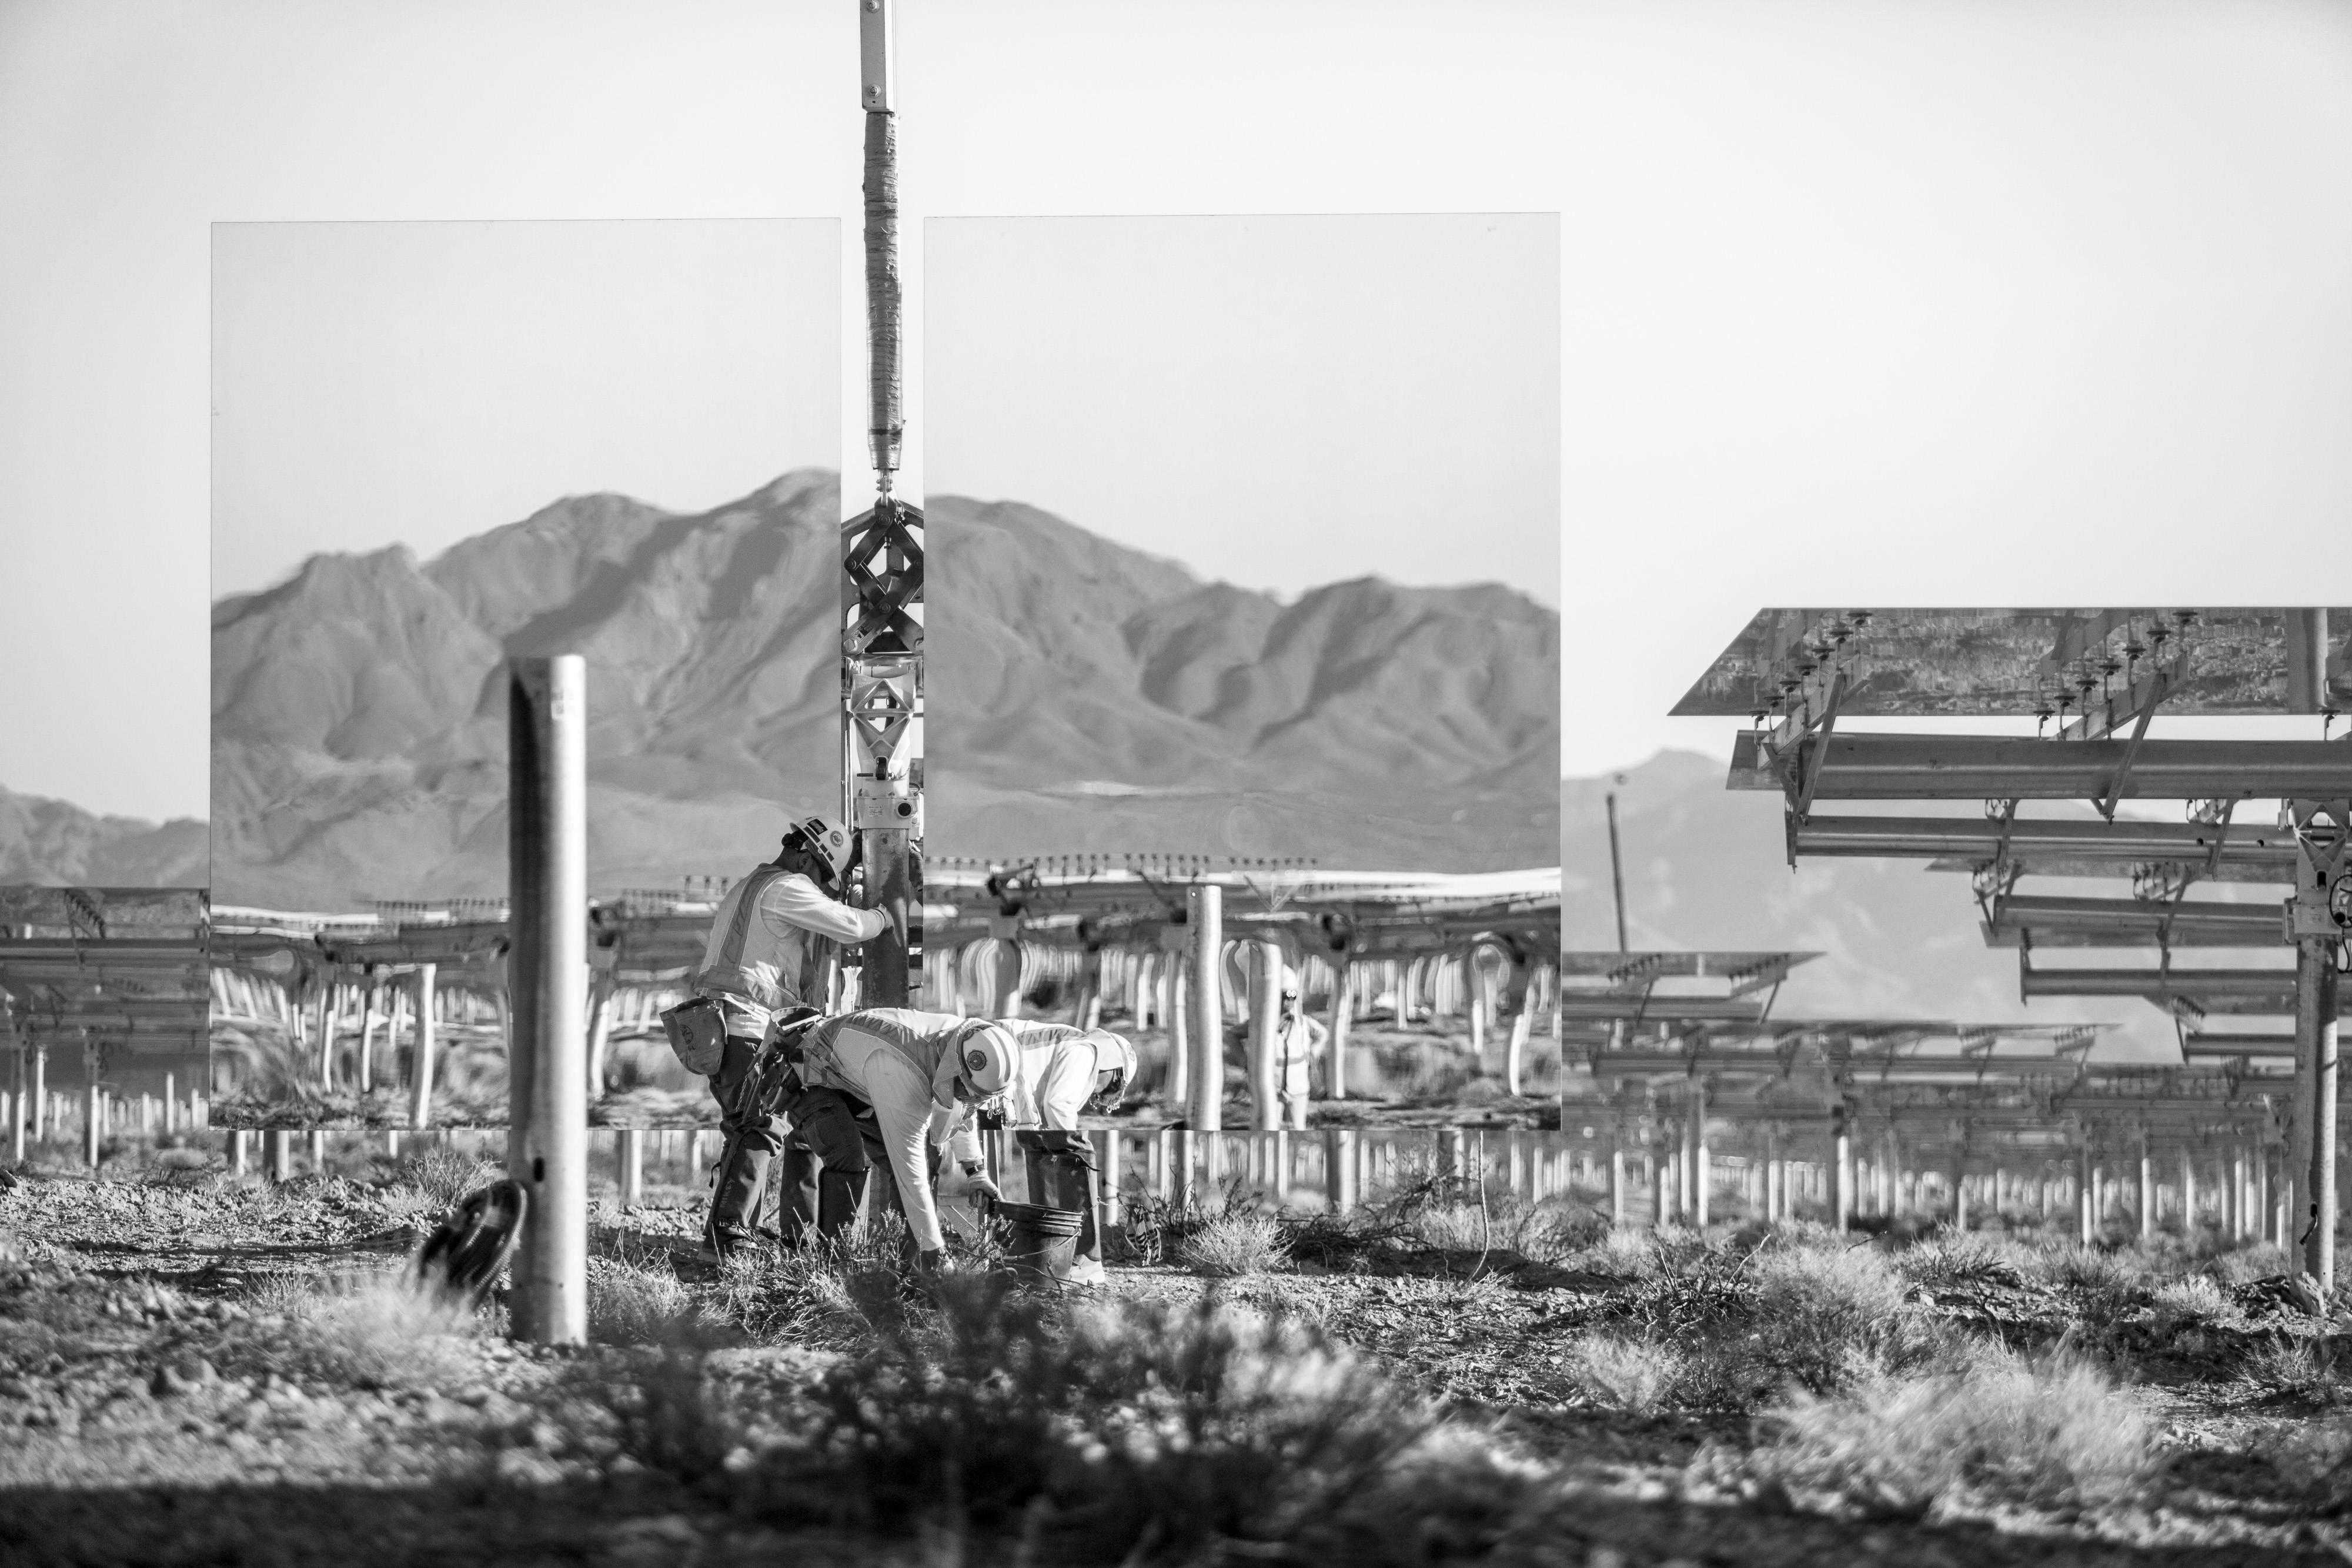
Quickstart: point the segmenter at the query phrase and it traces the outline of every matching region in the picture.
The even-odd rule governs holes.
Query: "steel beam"
[[[1981,924],[1987,944],[1990,947],[2052,946],[2087,947],[2276,947],[2284,940],[2286,923],[2281,907],[2276,904],[2097,899],[2005,894],[1992,899],[1990,919]]]
[[[2147,740],[2132,754],[2130,742],[2113,740],[2063,742],[2024,737],[1841,732],[1820,739],[1819,776],[1811,787],[1817,800],[2100,800],[2120,786],[2120,799],[2189,800],[2337,798],[2352,794],[2352,744],[2337,741]],[[1755,731],[1739,736],[1727,782],[1729,789],[1786,791],[1783,779],[1764,757]]]
[[[2161,969],[2147,967],[2115,968],[2036,968],[2021,962],[2020,976],[2021,998],[2111,997],[2177,998],[2201,1005],[2235,999],[2278,1002],[2277,1010],[2285,1010],[2294,985],[2294,971],[2284,969]]]
[[[1801,818],[1791,815],[1787,825],[1791,852],[1800,857],[1845,857],[1948,859],[1971,866],[2006,851],[2015,863],[2054,859],[2104,865],[2096,874],[2116,874],[2121,867],[2151,862],[2207,860],[2219,843],[2222,865],[2271,873],[2261,880],[2288,881],[2298,860],[2294,830],[2238,823],[2224,825],[2135,821],[2053,821],[2017,817],[2007,824],[1981,816],[1856,816]]]

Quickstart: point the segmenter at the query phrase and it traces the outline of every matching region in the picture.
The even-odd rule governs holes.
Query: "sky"
[[[835,219],[639,222],[275,223],[215,225],[212,235],[210,509],[213,598],[270,585],[319,550],[367,551],[399,541],[426,559],[462,538],[522,517],[565,495],[614,490],[677,511],[701,511],[747,494],[791,467],[837,464],[841,413],[840,233]]]
[[[912,236],[927,215],[1559,213],[1564,768],[1580,775],[1631,765],[1663,745],[1723,746],[1725,726],[1662,716],[1761,603],[2347,602],[2352,571],[2352,10],[2286,0],[1009,0],[981,5],[930,0],[898,7],[902,194]],[[847,262],[859,201],[855,10],[841,0],[411,0],[411,4],[10,0],[0,16],[0,512],[2,784],[115,812],[192,815],[205,810],[210,234],[218,222],[835,217]],[[908,347],[910,438],[924,440],[921,322]],[[922,298],[923,247],[908,244],[909,294]]]
[[[1559,219],[1544,214],[932,219],[926,226],[924,471],[934,491],[1034,503],[1109,538],[1181,560],[1202,575],[1284,594],[1367,573],[1416,585],[1498,580],[1556,605],[1559,588]]]

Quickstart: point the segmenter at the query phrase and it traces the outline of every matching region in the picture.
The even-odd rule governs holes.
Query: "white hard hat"
[[[793,822],[783,840],[787,848],[798,843],[825,862],[836,884],[845,874],[852,862],[854,845],[846,831],[839,824],[819,814]]]
[[[1118,1071],[1122,1082],[1131,1081],[1135,1075],[1138,1058],[1132,1043],[1125,1036],[1105,1030],[1097,1029],[1086,1031],[1082,1037],[1092,1042],[1096,1050],[1096,1071]]]
[[[1002,1093],[1013,1080],[1018,1055],[1018,1045],[1011,1031],[995,1023],[987,1023],[967,1033],[958,1044],[958,1076],[975,1098],[986,1099]]]

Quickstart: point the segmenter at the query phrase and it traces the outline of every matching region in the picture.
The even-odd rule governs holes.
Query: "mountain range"
[[[829,810],[838,792],[838,479],[807,469],[707,514],[678,514],[609,494],[568,498],[420,562],[406,548],[311,557],[284,584],[216,602],[213,616],[213,881],[216,903],[338,909],[366,899],[495,894],[505,884],[503,661],[513,656],[576,651],[589,664],[592,884],[673,885],[681,875],[738,873],[769,850],[792,810]],[[928,616],[927,846],[933,854],[992,857],[1110,850],[1311,857],[1331,866],[1473,871],[1550,863],[1558,852],[1559,616],[1507,588],[1414,589],[1367,578],[1318,588],[1292,601],[1215,582],[1028,507],[941,497],[926,501],[932,555]]]
[[[94,815],[68,802],[13,792],[0,786],[0,883],[94,887],[201,887],[208,883],[210,850],[208,824],[194,819],[179,819],[162,824],[124,817]]]

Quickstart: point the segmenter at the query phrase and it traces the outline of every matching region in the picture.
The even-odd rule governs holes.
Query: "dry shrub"
[[[2352,1365],[2347,1365],[2341,1353],[2326,1340],[2297,1336],[2262,1349],[2252,1358],[2250,1369],[2255,1379],[2275,1391],[2312,1406],[2331,1406],[2352,1403]]]
[[[2239,1316],[2234,1304],[2223,1287],[2209,1277],[2198,1274],[2159,1286],[2153,1294],[2158,1330],[2163,1333],[2202,1326]]]
[[[429,1204],[431,1213],[447,1209],[469,1193],[504,1178],[506,1172],[500,1166],[437,1142],[421,1148],[406,1157],[395,1170],[383,1197],[387,1201],[401,1191],[414,1194]]]
[[[1664,1267],[1660,1251],[1646,1233],[1629,1229],[1612,1230],[1567,1260],[1579,1270],[1620,1280],[1642,1280],[1656,1278]]]
[[[1672,1239],[1660,1250],[1655,1273],[1602,1299],[1592,1317],[1641,1343],[1678,1353],[1680,1370],[1664,1398],[1682,1407],[1747,1410],[1780,1396],[1790,1385],[1820,1395],[1837,1390],[1865,1371],[1916,1371],[1951,1354],[1958,1343],[1953,1332],[1932,1314],[1906,1302],[1906,1285],[1882,1255],[1869,1247],[1764,1247],[1744,1257],[1708,1252],[1678,1263]]]
[[[2036,1268],[2038,1260],[2028,1249],[1962,1234],[1927,1241],[1904,1249],[1894,1257],[1894,1266],[1905,1278],[1929,1289],[1988,1285],[2015,1287],[2023,1284],[2027,1270]]]
[[[710,1326],[687,1287],[666,1267],[611,1258],[590,1257],[586,1268],[588,1329],[593,1339],[617,1344],[677,1344],[692,1343],[705,1337]]]
[[[358,1388],[445,1387],[467,1376],[473,1366],[472,1339],[482,1331],[479,1315],[408,1289],[396,1273],[320,1280],[306,1276],[282,1276],[264,1283],[252,1299],[253,1314],[223,1346],[228,1368]]]
[[[2282,1275],[2294,1275],[2301,1270],[2300,1260],[2290,1255],[2289,1250],[2273,1243],[2254,1242],[2219,1253],[2205,1265],[2205,1271],[2222,1284],[2231,1286],[2247,1284],[2260,1279]]]
[[[1615,1334],[1593,1334],[1578,1339],[1567,1348],[1564,1369],[1576,1386],[1597,1405],[1637,1416],[1648,1416],[1671,1405],[1688,1371],[1684,1356],[1669,1347],[1639,1342]]]
[[[1767,1416],[1769,1439],[1750,1462],[1786,1485],[1827,1491],[1873,1509],[1918,1512],[1969,1491],[2042,1504],[2107,1501],[2127,1493],[2147,1470],[2156,1449],[2150,1423],[2141,1408],[2093,1367],[2077,1363],[2031,1364],[2003,1353],[1958,1371],[1911,1377],[1872,1372],[1840,1396],[1800,1395]]]
[[[1181,1240],[1177,1256],[1186,1266],[1203,1273],[1230,1277],[1252,1275],[1280,1267],[1288,1261],[1289,1249],[1280,1223],[1270,1214],[1239,1212],[1222,1215],[1208,1220]]]
[[[1002,1280],[969,1275],[944,1282],[938,1312],[912,1314],[865,1354],[828,1370],[814,1391],[814,1417],[772,1435],[724,1482],[740,1507],[776,1525],[823,1525],[927,1536],[958,1558],[995,1561],[1003,1552],[965,1548],[968,1538],[1018,1539],[1017,1560],[1031,1562],[1199,1561],[1213,1555],[1277,1555],[1309,1561],[1425,1562],[1454,1543],[1485,1545],[1531,1514],[1540,1476],[1466,1428],[1446,1428],[1425,1405],[1312,1329],[1213,1304],[1115,1303],[1084,1310],[1060,1324],[1048,1300],[1015,1293]]]
[[[709,1315],[758,1341],[838,1349],[863,1343],[871,1331],[898,1321],[908,1281],[902,1268],[903,1225],[892,1215],[877,1223],[857,1225],[834,1245],[782,1249],[753,1247],[738,1249],[723,1261]]]

